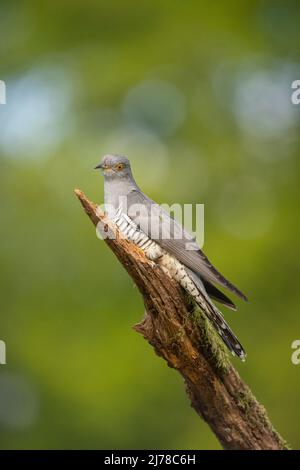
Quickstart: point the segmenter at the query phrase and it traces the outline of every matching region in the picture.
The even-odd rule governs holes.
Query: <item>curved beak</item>
[[[99,164],[94,168],[95,170],[99,169],[103,169],[103,165],[101,163]]]

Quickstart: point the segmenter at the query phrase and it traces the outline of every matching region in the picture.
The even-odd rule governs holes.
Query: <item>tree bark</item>
[[[145,306],[145,315],[141,322],[133,327],[153,346],[156,353],[181,374],[185,382],[187,394],[195,411],[207,422],[217,437],[224,449],[247,450],[283,450],[289,447],[273,427],[263,407],[257,400],[229,361],[228,357],[215,334],[201,314],[195,312],[180,286],[166,275],[159,266],[148,260],[140,249],[131,242],[121,237],[117,229],[96,204],[88,200],[80,190],[74,190],[89,218],[105,238],[105,241],[137,285],[143,297]]]

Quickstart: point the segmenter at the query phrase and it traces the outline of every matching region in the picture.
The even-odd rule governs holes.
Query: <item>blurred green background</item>
[[[226,317],[248,352],[246,364],[232,361],[266,408],[274,425],[295,449],[300,447],[300,368],[291,363],[291,342],[300,338],[299,291],[296,280],[299,275],[299,140],[300,106],[291,104],[291,82],[300,78],[300,3],[295,1],[240,1],[210,2],[167,0],[151,1],[16,1],[0,0],[0,78],[7,84],[7,104],[0,106],[1,279],[0,338],[7,344],[7,365],[0,365],[0,448],[97,448],[220,449],[219,442],[189,406],[180,376],[155,355],[146,342],[130,328],[143,314],[143,303],[137,289],[107,247],[99,239],[72,192],[77,186],[98,203],[103,202],[103,180],[93,169],[104,153],[122,153],[130,157],[137,181],[149,196],[161,203],[205,203],[205,252],[219,269],[251,298],[248,304],[239,303],[239,312],[226,311]]]

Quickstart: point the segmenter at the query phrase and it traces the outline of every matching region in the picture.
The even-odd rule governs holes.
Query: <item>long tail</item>
[[[159,254],[156,247],[155,253],[157,258],[157,254],[161,265],[171,277],[175,278],[181,285],[195,300],[201,309],[208,318],[218,333],[221,338],[233,355],[237,355],[241,360],[245,360],[246,354],[242,346],[224,319],[220,311],[215,307],[206,291],[201,279],[192,273],[189,269],[184,267],[175,257],[164,252],[159,247]],[[120,206],[113,220],[116,224],[122,233],[132,240],[145,251],[156,245],[154,241],[148,238],[146,234],[137,229],[136,224],[125,214],[123,214]],[[225,297],[227,305],[234,306],[229,299]]]
[[[232,354],[237,356],[243,361],[245,361],[246,353],[243,347],[225,320],[222,314],[213,303],[206,292],[204,287],[200,279],[198,283],[193,277],[194,286],[196,287],[197,294],[195,295],[196,292],[191,292],[196,302],[200,308],[207,317],[217,332]]]
[[[220,311],[211,303],[208,307],[207,311],[204,312],[215,328],[221,338],[233,355],[237,355],[244,362],[246,358],[246,353],[243,347],[229,326],[224,319]]]

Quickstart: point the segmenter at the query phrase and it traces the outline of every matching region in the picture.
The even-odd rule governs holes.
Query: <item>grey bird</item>
[[[211,299],[215,300],[236,311],[236,306],[216,285],[226,288],[242,299],[247,300],[246,296],[220,273],[211,263],[199,247],[196,241],[184,228],[181,224],[174,219],[156,203],[145,195],[138,186],[133,177],[129,160],[123,155],[105,155],[101,163],[94,168],[100,169],[104,176],[104,201],[107,214],[116,224],[121,232],[143,249],[147,257],[156,262],[190,294],[210,321],[219,335],[233,355],[237,355],[241,360],[245,360],[246,354],[242,346]]]

